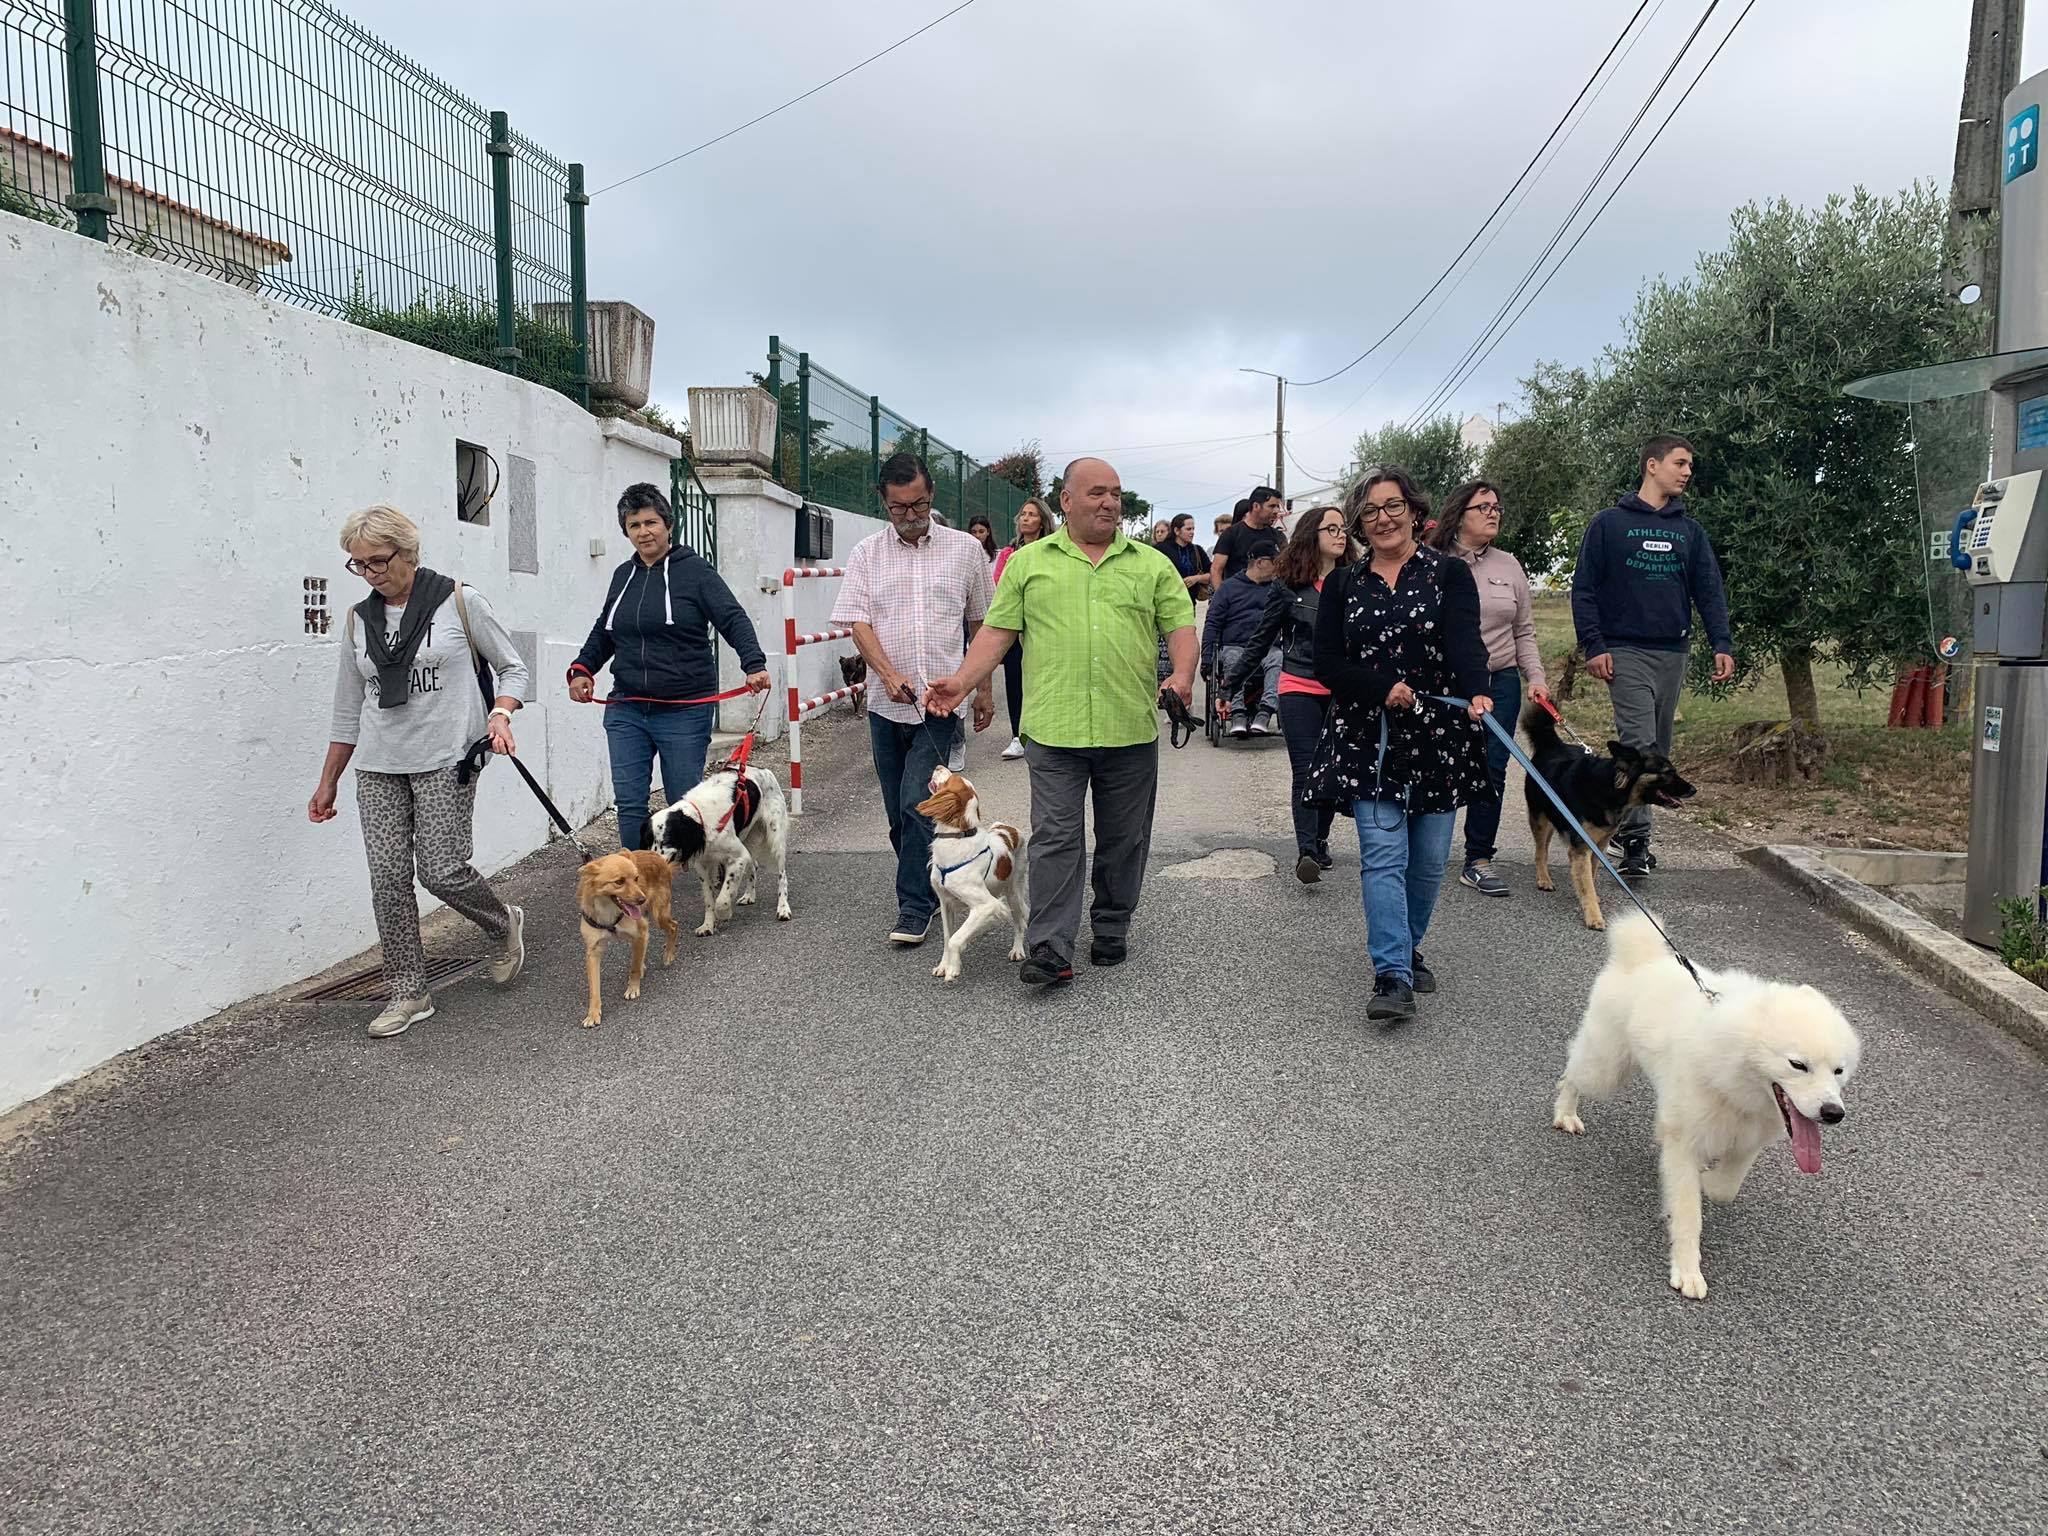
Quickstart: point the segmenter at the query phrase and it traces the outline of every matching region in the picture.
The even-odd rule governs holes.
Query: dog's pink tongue
[[[621,902],[619,904],[624,912],[631,918],[638,921],[643,917],[640,908],[632,903]],[[1816,1146],[1817,1144],[1817,1130],[1816,1132]]]
[[[1799,1108],[1788,1101],[1786,1107],[1790,1123],[1792,1147],[1796,1163],[1802,1172],[1810,1175],[1819,1174],[1822,1168],[1820,1123],[1800,1112]]]

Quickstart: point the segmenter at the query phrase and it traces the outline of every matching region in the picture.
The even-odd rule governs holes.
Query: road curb
[[[1901,904],[1837,870],[1815,849],[1786,845],[1767,845],[1741,849],[1737,856],[1815,899],[1823,908],[1879,942],[1907,964],[2036,1050],[2048,1055],[2048,992],[2013,974],[1996,959]]]

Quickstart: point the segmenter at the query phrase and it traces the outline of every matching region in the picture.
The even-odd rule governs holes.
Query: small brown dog
[[[849,687],[866,682],[868,672],[868,665],[864,657],[855,654],[838,657],[839,665],[845,687]],[[865,711],[866,694],[864,689],[853,695],[854,711],[856,718]]]
[[[590,860],[581,867],[578,884],[578,902],[588,981],[588,1008],[582,1027],[591,1028],[601,1021],[601,970],[603,953],[612,934],[626,935],[632,945],[632,961],[624,996],[628,1001],[639,997],[652,924],[667,935],[662,965],[668,967],[676,957],[680,930],[671,913],[671,889],[674,867],[656,852],[621,852]]]

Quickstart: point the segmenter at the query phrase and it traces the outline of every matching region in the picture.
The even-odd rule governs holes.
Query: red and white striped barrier
[[[788,762],[788,801],[791,814],[802,814],[801,721],[836,702],[865,692],[865,683],[855,684],[804,700],[799,698],[796,662],[800,647],[851,638],[851,628],[831,628],[820,632],[799,634],[796,627],[794,589],[798,580],[844,577],[845,567],[794,567],[785,569],[782,580],[785,651],[785,681],[787,688]]]

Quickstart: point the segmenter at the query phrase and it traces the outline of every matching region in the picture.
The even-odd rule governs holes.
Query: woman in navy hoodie
[[[715,569],[692,549],[674,543],[675,513],[657,486],[645,483],[630,486],[618,502],[619,525],[637,552],[614,572],[602,611],[568,673],[571,697],[583,703],[593,698],[595,670],[611,662],[615,698],[604,714],[622,848],[639,849],[646,834],[653,759],[660,756],[664,802],[672,803],[701,780],[715,716],[714,703],[676,704],[646,700],[703,700],[719,691],[711,628],[737,652],[749,688],[758,693],[771,686],[765,659],[749,617]]]

